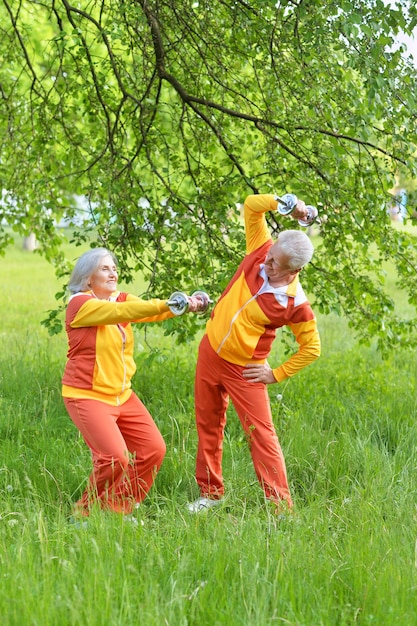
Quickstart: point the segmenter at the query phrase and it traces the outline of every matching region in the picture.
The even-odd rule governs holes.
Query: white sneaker
[[[187,505],[188,511],[191,513],[198,513],[202,511],[207,510],[220,504],[224,499],[211,499],[204,497],[200,497],[195,501]]]
[[[79,529],[88,527],[88,523],[87,519],[77,518],[73,516],[70,516],[69,521],[70,524],[75,528]]]

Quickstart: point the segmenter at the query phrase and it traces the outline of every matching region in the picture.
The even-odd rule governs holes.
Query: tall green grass
[[[2,626],[194,626],[236,625],[346,626],[354,625],[413,626],[417,623],[416,578],[416,369],[414,353],[400,352],[384,362],[374,348],[358,347],[344,320],[332,317],[319,319],[324,351],[320,361],[285,383],[268,387],[277,429],[285,453],[296,510],[288,519],[278,519],[265,502],[255,477],[245,439],[234,411],[230,406],[224,453],[224,469],[227,493],[224,506],[195,517],[188,514],[184,504],[198,495],[193,476],[196,445],[193,410],[193,382],[197,342],[178,347],[159,325],[137,329],[137,371],[133,385],[157,421],[167,443],[168,453],[149,497],[139,512],[145,525],[131,528],[116,515],[95,512],[88,527],[79,529],[68,523],[71,505],[83,489],[91,467],[88,450],[66,414],[60,395],[60,379],[65,362],[66,336],[49,337],[39,322],[54,305],[54,294],[59,288],[52,269],[37,255],[22,251],[18,242],[0,262],[2,284],[0,346],[0,610]],[[282,349],[277,342],[271,363],[282,359]]]

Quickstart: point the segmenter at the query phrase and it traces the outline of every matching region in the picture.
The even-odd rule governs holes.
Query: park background
[[[417,75],[415,59],[408,57],[400,41],[412,39],[417,21],[417,6],[412,0],[342,0],[221,0],[76,0],[0,0],[0,274],[2,281],[0,341],[0,620],[6,626],[145,626],[288,625],[293,626],[416,625],[416,450],[415,349],[417,345],[416,145]],[[64,410],[59,388],[67,347],[62,322],[67,296],[65,286],[76,257],[89,246],[106,245],[119,256],[121,282],[140,297],[166,296],[175,290],[205,289],[216,301],[245,250],[240,205],[249,193],[293,193],[318,207],[321,222],[310,231],[317,252],[301,276],[317,315],[323,344],[322,358],[294,378],[269,388],[275,424],[285,453],[296,514],[282,519],[272,514],[257,484],[243,433],[230,406],[224,457],[227,494],[224,506],[198,517],[189,516],[185,504],[197,496],[194,474],[196,439],[193,409],[193,381],[197,347],[206,317],[190,316],[136,329],[136,390],[151,411],[166,440],[168,452],[154,488],[138,514],[143,525],[133,528],[114,515],[94,514],[85,529],[68,523],[72,504],[82,490],[90,470],[89,452]],[[279,363],[294,346],[283,329],[270,360]],[[287,220],[267,214],[273,237]],[[402,219],[391,222],[393,207]],[[22,243],[38,245],[31,254]]]
[[[414,625],[417,619],[416,494],[416,366],[414,352],[402,349],[383,360],[373,344],[360,347],[344,319],[337,316],[318,316],[324,352],[317,362],[283,384],[269,386],[274,420],[286,457],[290,483],[295,502],[295,516],[278,520],[266,504],[254,474],[245,438],[233,410],[229,408],[224,455],[226,505],[198,516],[189,516],[185,504],[198,494],[193,478],[196,443],[193,408],[193,380],[198,338],[182,345],[163,333],[163,324],[136,328],[136,358],[138,369],[133,386],[153,415],[167,443],[167,455],[150,496],[138,513],[144,526],[129,527],[118,516],[103,514],[93,517],[87,529],[78,529],[68,522],[72,504],[83,488],[91,467],[88,450],[67,415],[59,393],[66,352],[66,334],[50,335],[40,323],[53,301],[57,283],[52,267],[38,254],[24,251],[19,238],[1,261],[2,296],[1,300],[0,493],[0,613],[3,626],[131,626],[204,626],[225,625],[262,626],[284,624],[295,626]],[[400,290],[396,291],[394,273],[388,271],[387,284],[402,312],[413,312]],[[272,360],[279,363],[285,347],[277,340]],[[68,244],[67,255],[77,257],[80,252]],[[141,279],[128,288],[141,290]]]

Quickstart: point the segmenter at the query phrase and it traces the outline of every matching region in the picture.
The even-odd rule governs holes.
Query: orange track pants
[[[196,479],[202,496],[220,498],[225,493],[222,472],[222,460],[224,431],[226,423],[226,411],[230,396],[248,439],[255,472],[267,498],[278,503],[284,501],[291,507],[292,503],[287,480],[285,461],[273,424],[267,387],[262,383],[251,383],[245,380],[242,375],[243,367],[230,363],[219,357],[211,347],[206,334],[200,343],[195,382],[195,403],[198,438],[198,447],[196,465]]]
[[[88,485],[80,500],[75,504],[75,510],[80,514],[88,516],[92,504],[97,503],[102,508],[124,513],[130,513],[136,503],[142,502],[152,485],[165,455],[166,449],[164,440],[150,414],[137,395],[133,393],[122,406],[112,406],[103,402],[90,399],[76,399],[64,398],[65,405],[72,420],[80,432],[92,453],[93,469]]]

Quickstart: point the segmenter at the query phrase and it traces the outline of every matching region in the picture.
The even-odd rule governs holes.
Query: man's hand
[[[271,368],[267,362],[263,364],[250,364],[246,365],[244,370],[242,374],[244,378],[250,382],[261,382],[267,384],[272,384],[277,382],[274,376]]]
[[[302,220],[306,220],[308,217],[308,210],[306,209],[306,205],[304,201],[300,200],[298,200],[296,206],[291,214],[292,218],[297,220],[301,219]]]

